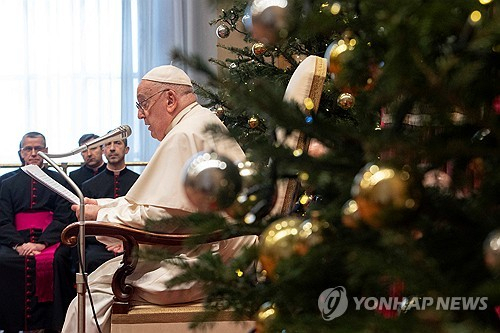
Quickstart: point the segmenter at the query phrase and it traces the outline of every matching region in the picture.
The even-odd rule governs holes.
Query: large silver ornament
[[[200,212],[212,212],[221,210],[230,206],[234,201],[237,195],[241,191],[242,183],[238,168],[230,159],[215,153],[209,153],[203,152],[195,155],[186,163],[183,182],[186,195],[192,204],[197,207]]]

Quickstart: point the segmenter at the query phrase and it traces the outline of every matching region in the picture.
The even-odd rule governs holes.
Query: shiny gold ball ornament
[[[370,163],[363,167],[355,177],[351,189],[351,194],[357,204],[360,218],[369,225],[376,228],[382,227],[389,217],[396,221],[402,214],[414,210],[418,207],[420,194],[415,181],[408,168],[406,167],[401,170],[394,168]]]
[[[241,190],[242,183],[237,166],[229,159],[214,153],[201,152],[193,156],[186,164],[184,168],[184,177],[183,182],[186,195],[192,204],[201,212],[212,212],[221,210],[230,206],[234,201],[237,195]]]
[[[265,302],[267,303],[262,304],[255,316],[255,333],[264,333],[268,332],[272,325],[278,313],[277,308],[274,303],[269,302]]]
[[[256,56],[260,56],[264,54],[267,50],[267,49],[264,44],[259,42],[260,43],[257,43],[253,44],[252,49],[252,54]]]
[[[500,229],[497,229],[489,233],[483,245],[484,259],[485,264],[490,271],[495,274],[500,274]]]
[[[268,177],[269,170],[263,170],[267,166],[262,166],[250,161],[245,161],[237,164],[238,169],[242,184],[242,189],[237,195],[232,205],[224,210],[230,216],[236,219],[242,219],[245,224],[252,224],[257,220],[267,215],[272,209],[276,200],[276,186],[274,181]]]
[[[352,94],[348,93],[343,93],[338,96],[337,101],[338,107],[339,105],[342,109],[347,110],[351,109],[355,104],[355,98]]]
[[[274,44],[284,39],[288,36],[289,25],[288,22],[289,8],[291,0],[254,0],[249,3],[247,10],[248,15],[251,17],[251,24],[244,24],[248,31],[252,33],[252,38],[264,44]]]
[[[281,260],[286,259],[294,255],[305,255],[312,247],[322,243],[324,230],[329,227],[328,223],[320,219],[318,215],[312,215],[311,218],[306,220],[295,216],[290,216],[284,217],[273,222],[265,229],[261,235],[261,242],[259,246],[259,259],[263,268],[271,279],[279,278],[275,272],[275,268]]]
[[[226,24],[222,24],[216,27],[216,34],[218,38],[223,39],[229,37],[230,33],[230,29]]]
[[[248,119],[248,124],[251,129],[254,129],[258,127],[260,122],[258,117],[254,116],[253,116]]]
[[[353,51],[357,42],[358,41],[349,34],[345,34],[344,39],[334,40],[327,48],[324,57],[327,61],[327,71],[334,75],[338,75],[341,71],[347,61],[351,56],[351,51]]]
[[[283,259],[289,258],[291,256],[296,252],[296,247],[298,243],[300,229],[299,228],[304,220],[301,218],[293,216],[288,216],[277,220],[270,224],[263,232],[260,237],[261,241],[259,247],[259,259],[263,268],[271,279],[276,279],[275,271],[276,265]]]

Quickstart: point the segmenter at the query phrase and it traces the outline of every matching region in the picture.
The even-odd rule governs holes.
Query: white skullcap
[[[144,75],[142,79],[152,81],[166,83],[183,85],[192,86],[191,80],[187,74],[183,70],[172,65],[165,65],[154,68]]]

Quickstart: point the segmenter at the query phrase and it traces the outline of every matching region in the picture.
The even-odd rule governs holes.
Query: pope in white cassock
[[[197,97],[194,93],[190,79],[184,71],[172,65],[165,65],[153,69],[144,76],[137,89],[137,98],[138,118],[142,119],[153,137],[161,142],[146,168],[126,195],[115,199],[86,199],[85,220],[121,223],[137,228],[143,228],[147,220],[158,220],[174,216],[184,215],[197,211],[185,195],[183,183],[183,169],[187,160],[200,151],[216,151],[235,162],[245,160],[245,154],[234,140],[217,140],[206,131],[207,126],[215,125],[227,131],[224,125],[217,116],[197,103]],[[201,286],[197,283],[192,283],[167,289],[164,283],[180,272],[179,268],[166,260],[159,262],[139,261],[136,270],[126,281],[135,287],[131,303],[136,304],[150,303],[163,305],[183,303],[199,300],[203,297]],[[112,277],[122,259],[121,255],[106,262],[88,277],[89,285],[98,321],[102,332],[110,332],[110,321],[113,298],[111,287]],[[239,249],[257,243],[257,236],[242,236],[182,253],[178,258],[188,261],[195,261],[197,254],[206,249],[217,250],[225,262],[229,260]],[[69,307],[62,332],[67,333],[77,332],[78,319],[77,308],[77,297]],[[86,332],[98,332],[93,319],[87,292],[86,314]],[[103,243],[110,244],[116,243],[115,239],[100,238]],[[78,217],[78,205],[72,206]],[[178,226],[172,226],[172,230],[164,230],[168,232],[174,231]]]

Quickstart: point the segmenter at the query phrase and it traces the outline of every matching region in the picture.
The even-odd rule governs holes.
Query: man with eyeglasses
[[[165,220],[173,216],[184,216],[198,210],[187,199],[184,189],[183,180],[184,166],[191,157],[201,151],[214,151],[235,161],[245,161],[245,155],[235,140],[214,134],[206,128],[217,129],[222,132],[228,131],[219,118],[209,110],[199,105],[190,79],[184,71],[172,65],[155,67],[143,77],[137,89],[137,98],[138,118],[143,120],[151,134],[160,144],[150,161],[137,180],[125,196],[114,199],[86,199],[85,220],[121,223],[137,228],[144,228],[147,220]],[[165,283],[180,273],[180,269],[166,260],[154,262],[145,262],[140,258],[137,267],[127,281],[135,287],[132,302],[148,303],[165,305],[190,302],[203,299],[202,285],[195,283],[166,289]],[[120,256],[103,264],[88,277],[90,292],[99,324],[103,332],[110,332],[110,320],[113,295],[111,288],[112,277],[122,260]],[[197,254],[215,249],[224,261],[228,260],[241,248],[255,244],[257,236],[245,236],[212,244],[206,244],[190,251],[181,251],[175,260],[182,260],[195,263]],[[68,310],[62,332],[72,333],[77,331],[77,300],[74,299]],[[99,332],[93,320],[90,302],[86,303],[86,332]],[[172,224],[165,227],[164,232],[182,232],[182,226]],[[116,244],[116,239],[97,238],[108,244]],[[78,215],[79,207],[76,205],[72,207]]]
[[[53,255],[59,245],[61,232],[72,218],[72,214],[69,202],[23,172],[18,173],[4,180],[0,190],[0,286],[0,328],[7,332],[43,329],[47,332],[52,329],[53,299]],[[29,132],[23,136],[20,145],[20,155],[25,164],[31,164],[39,166],[47,175],[59,182],[65,184],[64,180],[57,172],[49,170],[44,166],[43,159],[37,153],[41,151],[47,152],[45,137],[39,132]]]

